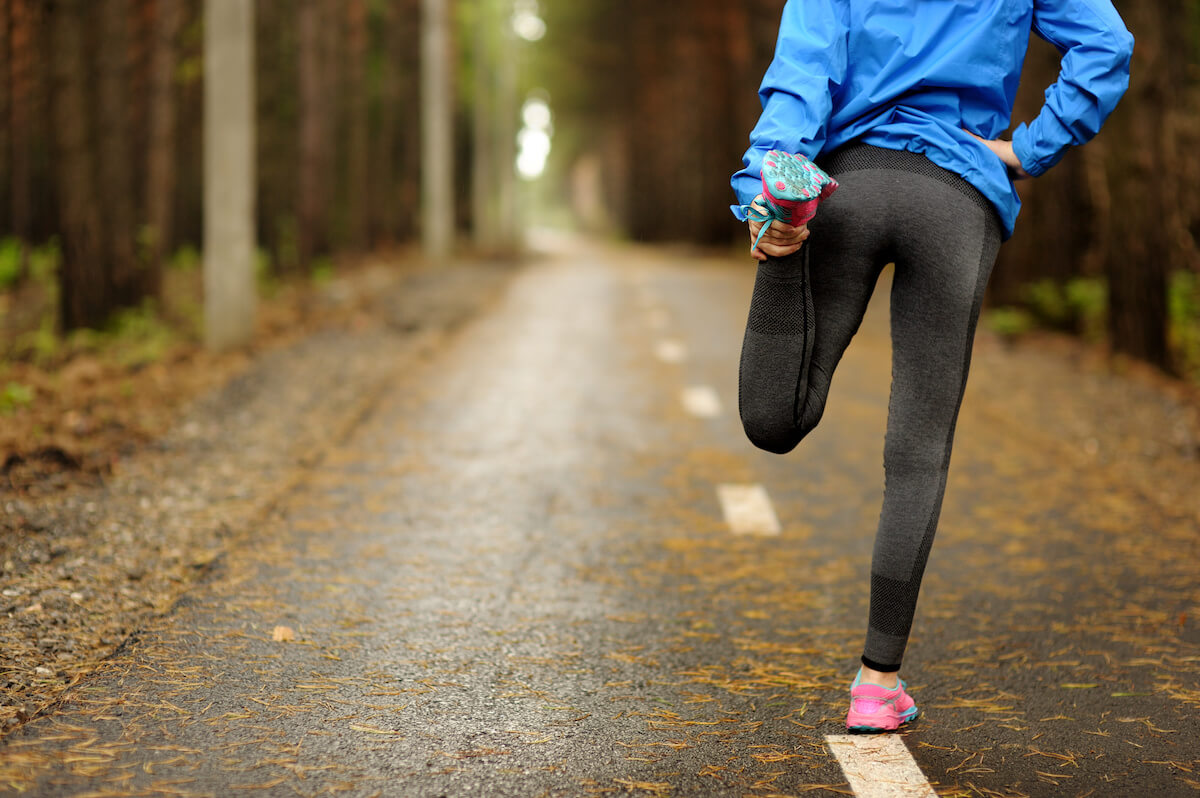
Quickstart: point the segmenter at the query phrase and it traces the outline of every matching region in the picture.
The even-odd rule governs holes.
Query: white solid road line
[[[658,342],[655,347],[655,353],[658,358],[665,363],[676,364],[681,363],[687,359],[687,349],[684,343],[678,340],[672,339],[665,339]]]
[[[891,734],[867,735],[832,735],[825,737],[828,745],[839,762],[852,790],[857,798],[936,798],[936,794],[899,736]]]
[[[744,485],[722,484],[717,486],[718,497],[726,523],[734,534],[745,535],[778,536],[781,530],[780,523],[766,491],[761,484]]]
[[[720,400],[715,390],[708,386],[688,386],[681,391],[681,401],[686,411],[692,415],[701,418],[714,418],[720,415],[722,410]]]

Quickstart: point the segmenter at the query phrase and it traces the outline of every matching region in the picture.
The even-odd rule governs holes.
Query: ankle
[[[884,687],[888,689],[895,689],[899,684],[898,672],[884,672],[874,670],[863,664],[860,669],[859,678],[860,683],[868,683]]]

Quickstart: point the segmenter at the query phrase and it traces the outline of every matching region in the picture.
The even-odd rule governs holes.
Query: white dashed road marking
[[[936,794],[926,779],[901,738],[892,734],[868,735],[830,735],[825,739],[839,762],[853,792],[859,798],[936,798]]]
[[[666,363],[676,364],[681,363],[687,358],[687,348],[683,342],[673,339],[665,339],[658,342],[655,347],[655,354],[662,361]]]
[[[718,497],[726,523],[734,534],[773,536],[779,535],[781,530],[778,519],[765,488],[760,484],[744,485],[722,484],[717,486]]]
[[[700,418],[713,418],[719,416],[722,409],[719,397],[714,389],[708,386],[690,386],[683,389],[681,393],[681,402],[688,413]]]

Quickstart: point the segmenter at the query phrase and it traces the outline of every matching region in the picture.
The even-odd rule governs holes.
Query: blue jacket
[[[750,137],[752,144],[731,182],[738,199],[735,215],[761,191],[760,168],[764,152],[777,148],[815,158],[855,139],[881,147],[922,153],[939,166],[963,176],[995,205],[1007,238],[1011,233],[1021,204],[1004,163],[962,128],[988,139],[999,137],[1008,127],[1031,29],[1063,53],[1060,77],[1045,93],[1045,104],[1033,122],[1019,125],[1012,135],[1015,152],[1027,173],[1037,177],[1060,160],[1068,147],[1092,139],[1127,88],[1133,39],[1109,0],[789,0],[784,7],[776,51],[758,92],[764,110]]]

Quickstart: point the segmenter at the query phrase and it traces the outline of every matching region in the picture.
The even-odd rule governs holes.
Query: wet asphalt
[[[5,791],[42,795],[243,795],[552,796],[632,794],[690,796],[843,795],[848,786],[823,737],[844,732],[845,700],[865,631],[869,558],[883,484],[881,460],[889,375],[885,289],[839,370],[822,426],[784,458],[756,451],[744,440],[736,414],[736,367],[754,267],[610,248],[547,258],[519,272],[501,301],[417,364],[406,360],[385,397],[338,448],[309,470],[248,550],[232,553],[212,580],[126,645],[101,673],[77,686],[63,705],[0,742]],[[940,796],[1190,796],[1200,789],[1200,634],[1200,553],[1195,522],[1061,456],[1004,411],[1003,392],[1037,386],[994,386],[984,376],[968,391],[947,496],[903,673],[924,714],[902,738]],[[733,536],[722,519],[717,484],[763,484],[783,525],[779,537]],[[679,402],[686,386],[711,386],[724,406],[716,418],[693,418]],[[655,353],[661,341],[674,342],[683,362],[664,362]],[[279,625],[292,630],[291,640],[272,639]]]

